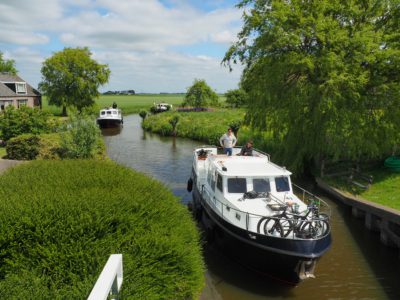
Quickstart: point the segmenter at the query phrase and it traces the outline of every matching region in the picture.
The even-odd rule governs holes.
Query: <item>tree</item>
[[[270,130],[281,143],[281,161],[295,170],[301,170],[306,162],[315,161],[321,166],[326,159],[334,160],[344,158],[357,160],[380,157],[400,141],[399,131],[400,121],[400,61],[399,24],[400,8],[399,1],[379,0],[356,1],[324,0],[294,0],[290,1],[244,0],[238,6],[245,9],[244,24],[237,41],[227,52],[223,61],[231,67],[237,60],[245,64],[241,84],[249,94],[248,117],[249,123],[258,128]]]
[[[237,89],[233,90],[228,90],[225,95],[226,99],[226,103],[230,105],[232,107],[241,107],[246,105],[248,100],[247,97],[248,99],[246,92],[242,89]]]
[[[85,107],[91,107],[94,103],[94,98],[99,96],[98,88],[102,85],[108,82],[110,71],[107,65],[100,64],[91,58],[91,52],[86,48],[64,48],[64,50],[54,53],[52,57],[48,58],[43,64],[41,71],[43,80],[39,85],[39,89],[48,97],[49,104],[63,107],[63,115],[66,115],[66,107],[76,107],[80,112]]]
[[[188,88],[184,101],[183,106],[192,106],[198,108],[205,107],[209,105],[214,105],[212,106],[218,105],[218,96],[207,84],[205,80],[195,79],[193,85]]]
[[[12,74],[12,75],[16,75],[17,73],[17,71],[15,67],[15,61],[13,60],[7,60],[3,58],[3,54],[0,50],[0,73],[2,72],[6,72]]]

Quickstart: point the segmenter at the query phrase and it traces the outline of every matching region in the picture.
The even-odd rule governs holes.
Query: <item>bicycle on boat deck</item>
[[[275,209],[281,211],[273,216],[260,218],[257,228],[257,232],[272,236],[288,237],[292,233],[291,237],[295,238],[310,239],[321,237],[325,235],[329,232],[329,215],[319,212],[318,206],[312,201],[307,207],[306,211],[300,213],[295,205],[285,205],[281,204]]]

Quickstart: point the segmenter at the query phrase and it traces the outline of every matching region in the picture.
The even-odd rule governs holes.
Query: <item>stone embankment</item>
[[[0,174],[4,172],[5,170],[15,166],[21,163],[23,163],[23,161],[12,160],[0,159]]]
[[[384,245],[400,248],[400,211],[395,209],[389,208],[357,197],[346,194],[341,191],[326,184],[321,178],[317,178],[317,183],[319,187],[335,198],[351,208],[353,217],[365,219],[365,227],[370,230],[375,231],[380,233],[380,240]]]

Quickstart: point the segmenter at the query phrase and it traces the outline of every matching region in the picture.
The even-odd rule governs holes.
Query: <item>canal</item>
[[[206,283],[201,299],[225,299],[234,300],[244,299],[248,300],[265,299],[400,299],[400,259],[398,250],[384,247],[379,241],[379,235],[368,231],[364,227],[362,221],[352,218],[349,209],[338,203],[333,201],[317,191],[312,191],[328,202],[332,210],[332,233],[333,243],[331,248],[317,264],[315,272],[316,278],[308,280],[293,288],[282,285],[266,277],[255,273],[227,257],[212,245],[205,243],[204,248],[205,261],[207,266]],[[182,203],[187,204],[192,197],[186,190],[186,183],[190,174],[192,155],[192,150],[201,143],[185,139],[163,137],[143,131],[140,125],[142,119],[137,115],[131,115],[124,118],[124,127],[120,130],[112,129],[102,130],[108,154],[116,162],[144,173],[159,180],[169,187],[175,195],[181,198]]]

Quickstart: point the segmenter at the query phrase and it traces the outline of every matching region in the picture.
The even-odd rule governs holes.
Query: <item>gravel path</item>
[[[5,170],[9,168],[17,165],[21,163],[23,163],[23,161],[12,160],[0,159],[0,174],[4,172]]]

